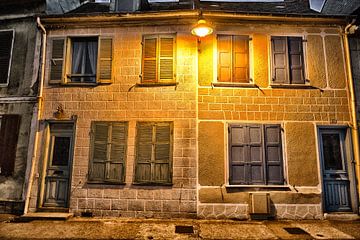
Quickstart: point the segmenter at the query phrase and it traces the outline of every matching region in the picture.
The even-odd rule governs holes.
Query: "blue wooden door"
[[[351,211],[350,190],[350,182],[347,168],[347,164],[345,150],[345,130],[339,129],[320,129],[320,142],[322,165],[323,186],[324,198],[324,204],[326,212],[342,212]]]

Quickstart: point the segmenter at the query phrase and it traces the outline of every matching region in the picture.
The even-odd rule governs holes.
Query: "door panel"
[[[46,172],[45,181],[45,185],[43,203],[43,207],[54,207],[67,208],[68,206],[69,190],[72,160],[73,131],[72,123],[67,125],[71,125],[62,129],[55,124],[50,126],[50,137],[48,157],[48,162]]]
[[[323,186],[325,209],[328,212],[338,212],[351,211],[350,190],[350,184],[345,151],[345,130],[339,129],[320,129],[320,141],[322,165]]]

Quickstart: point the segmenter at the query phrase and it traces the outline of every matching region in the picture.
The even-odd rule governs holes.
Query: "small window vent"
[[[266,215],[270,214],[270,198],[268,193],[252,193],[250,194],[251,208],[251,214],[261,214]]]

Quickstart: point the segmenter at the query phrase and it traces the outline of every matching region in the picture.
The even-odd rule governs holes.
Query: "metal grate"
[[[186,234],[193,234],[194,232],[193,226],[175,226],[175,233]]]
[[[287,228],[282,228],[290,234],[297,234],[295,235],[300,234],[298,235],[302,234],[309,235],[307,232],[300,228],[296,227],[285,227]]]

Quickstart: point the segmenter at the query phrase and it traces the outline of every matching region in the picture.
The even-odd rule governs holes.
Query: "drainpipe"
[[[358,27],[354,25],[355,19],[345,27],[343,36],[344,40],[345,55],[346,61],[347,75],[347,79],[349,88],[350,96],[350,102],[352,125],[352,133],[353,147],[355,166],[356,175],[359,182],[360,176],[360,159],[359,140],[359,136],[356,109],[356,103],[355,90],[352,74],[350,54],[349,50],[348,35],[353,33]],[[360,182],[357,183],[358,193],[360,193]]]
[[[42,25],[39,17],[36,18],[37,25],[40,29],[42,33],[42,39],[41,62],[41,66],[40,81],[38,94],[37,101],[37,111],[34,111],[34,114],[36,114],[35,138],[32,152],[31,165],[26,193],[25,197],[24,216],[28,212],[31,195],[31,191],[33,182],[33,177],[35,168],[35,164],[37,156],[39,136],[40,134],[39,124],[41,117],[43,106],[43,90],[45,71],[45,56],[46,46],[47,34],[45,29],[43,25]]]

